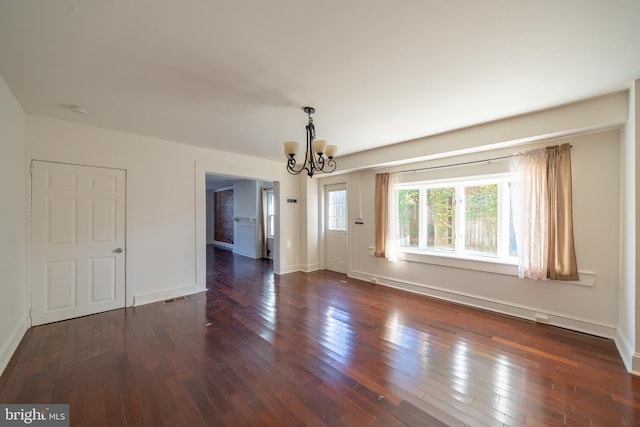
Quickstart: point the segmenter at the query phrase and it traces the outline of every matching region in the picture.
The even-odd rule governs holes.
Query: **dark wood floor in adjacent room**
[[[32,328],[26,335],[0,380],[0,403],[69,403],[73,426],[337,426],[542,425],[603,426],[640,425],[640,379],[627,374],[612,341],[468,308],[354,280],[333,272],[295,273],[274,277],[270,262],[245,258],[209,247],[208,292],[170,303],[155,303]]]

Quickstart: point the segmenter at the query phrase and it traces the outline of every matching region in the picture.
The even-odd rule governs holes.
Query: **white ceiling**
[[[180,0],[0,0],[0,72],[26,112],[227,151],[283,160],[282,140],[304,141],[306,118],[301,106],[316,106],[315,123],[319,137],[338,145],[342,155],[545,108],[628,88],[632,81],[640,77],[640,0],[484,0],[350,0]],[[76,104],[87,108],[90,114],[81,116],[59,106]]]

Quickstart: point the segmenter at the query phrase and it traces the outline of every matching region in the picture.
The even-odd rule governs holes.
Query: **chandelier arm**
[[[287,165],[287,170],[290,174],[297,175],[301,173],[301,172],[307,168],[303,167],[302,167],[298,170],[295,169],[296,163],[296,161],[294,157],[290,157],[288,160]]]
[[[337,166],[335,160],[326,158],[325,157],[321,157],[321,167],[318,168],[318,171],[325,173],[330,173],[335,171]]]

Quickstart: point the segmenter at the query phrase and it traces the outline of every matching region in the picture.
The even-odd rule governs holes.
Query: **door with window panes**
[[[343,183],[325,186],[325,269],[346,274],[347,270],[348,253],[347,248],[347,196],[346,185]]]

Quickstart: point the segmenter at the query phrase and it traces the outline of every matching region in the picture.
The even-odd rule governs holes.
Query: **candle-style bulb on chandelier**
[[[337,145],[328,145],[325,140],[316,139],[315,129],[311,115],[316,111],[314,107],[303,107],[303,111],[308,114],[308,123],[306,126],[306,144],[305,159],[303,164],[296,168],[297,163],[295,157],[299,148],[299,142],[289,141],[284,143],[284,149],[287,160],[287,171],[295,176],[306,170],[309,177],[313,176],[315,172],[329,173],[335,171],[336,167],[336,163],[334,159],[337,149]]]

